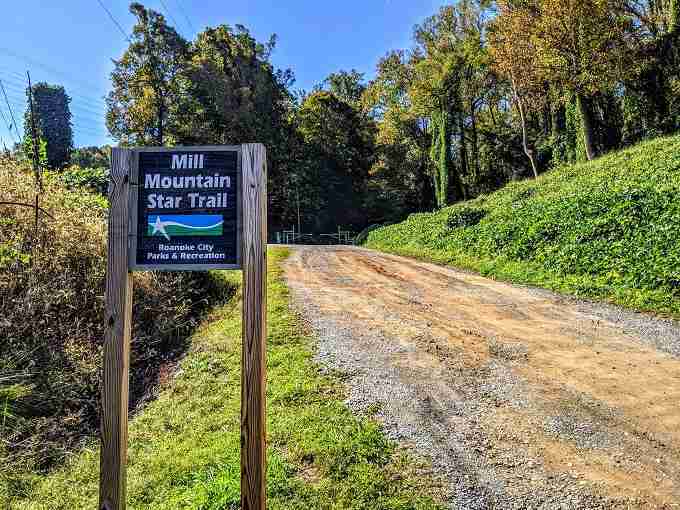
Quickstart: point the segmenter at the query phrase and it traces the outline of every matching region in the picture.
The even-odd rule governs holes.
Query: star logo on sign
[[[171,240],[165,229],[165,223],[161,221],[160,216],[157,216],[157,217],[156,221],[153,226],[152,236],[156,235],[157,233],[161,233],[167,240]]]

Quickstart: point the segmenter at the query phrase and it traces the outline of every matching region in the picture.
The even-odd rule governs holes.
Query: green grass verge
[[[432,213],[414,214],[402,223],[371,231],[365,244],[367,247],[468,269],[495,278],[543,287],[567,294],[610,301],[639,310],[656,312],[680,318],[680,135],[649,141],[629,149],[608,155],[592,162],[557,168],[534,180],[512,183],[497,192]]]
[[[268,494],[270,509],[324,509],[423,510],[440,508],[427,494],[436,490],[428,479],[417,477],[418,467],[387,440],[375,422],[354,417],[342,402],[345,396],[338,380],[321,374],[312,357],[312,339],[305,334],[298,317],[290,308],[288,291],[282,279],[281,262],[288,254],[284,249],[272,249],[269,256],[268,337]],[[214,314],[192,338],[192,347],[181,364],[181,373],[166,385],[158,398],[131,422],[128,479],[129,509],[239,509],[240,369],[241,294],[239,290],[229,303]],[[71,458],[65,467],[46,476],[39,475],[15,477],[6,472],[0,486],[0,507],[14,509],[64,509],[97,508],[98,448],[94,445]],[[240,272],[214,273],[228,285],[240,287]]]

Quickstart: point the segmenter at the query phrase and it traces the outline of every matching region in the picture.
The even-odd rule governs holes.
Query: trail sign
[[[136,149],[136,164],[132,169],[132,186],[131,217],[135,218],[130,235],[130,267],[134,270],[196,270],[240,268],[240,222],[241,196],[240,147],[185,147],[177,149],[164,148]]]
[[[241,510],[265,510],[265,464],[266,450],[265,411],[266,267],[266,151],[262,144],[246,144],[239,146],[165,148],[112,149],[109,200],[108,251],[105,302],[105,334],[103,352],[100,481],[99,510],[126,510],[126,482],[130,340],[132,320],[133,270],[180,270],[243,269],[242,373],[241,378]]]

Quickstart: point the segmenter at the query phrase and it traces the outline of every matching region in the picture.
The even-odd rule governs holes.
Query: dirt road
[[[430,264],[355,248],[297,247],[286,264],[286,275],[295,300],[319,338],[319,358],[327,365],[346,374],[350,393],[349,403],[356,411],[375,412],[393,438],[431,461],[433,474],[442,478],[449,507],[459,509],[680,509],[680,329],[675,324],[606,306],[574,301],[545,291],[506,284]]]

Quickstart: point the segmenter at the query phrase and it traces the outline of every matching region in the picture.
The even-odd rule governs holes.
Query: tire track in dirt
[[[598,308],[544,291],[502,283],[456,270],[362,249],[330,247],[296,247],[285,265],[287,278],[297,304],[319,338],[319,358],[329,367],[347,373],[351,406],[358,411],[380,408],[377,416],[393,438],[431,460],[433,473],[444,481],[451,509],[680,509],[680,358],[654,348],[654,341],[639,334],[624,320],[630,312],[615,310],[621,321],[610,321]],[[651,318],[641,320],[637,315],[635,321],[649,321],[649,330],[672,332],[669,351],[677,352],[680,332]]]

